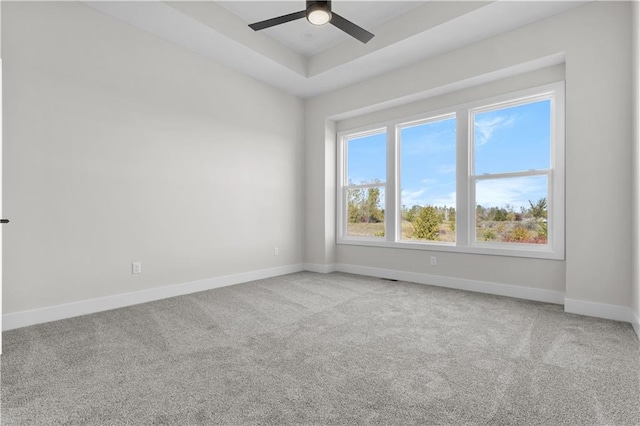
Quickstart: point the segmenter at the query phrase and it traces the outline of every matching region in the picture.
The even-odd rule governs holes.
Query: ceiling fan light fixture
[[[330,23],[337,28],[355,38],[363,43],[367,43],[374,35],[366,30],[336,13],[331,13],[331,0],[306,0],[306,9],[285,15],[250,24],[249,27],[256,31],[304,18],[306,18],[311,25],[320,26]]]
[[[332,17],[331,12],[329,8],[326,4],[316,3],[310,6],[307,10],[307,20],[312,24],[318,26],[324,25],[330,22]]]

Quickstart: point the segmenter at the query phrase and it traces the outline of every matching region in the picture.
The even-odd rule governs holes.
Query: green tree
[[[360,189],[353,190],[348,190],[348,219],[350,223],[357,223],[361,222],[362,218],[362,211],[364,196],[364,190]]]
[[[378,223],[384,221],[384,210],[380,207],[381,192],[380,188],[373,187],[371,188],[354,188],[348,189],[348,219],[349,223]],[[370,183],[380,183],[377,180]],[[352,186],[352,181],[348,183]],[[367,182],[363,182],[365,185]]]
[[[487,218],[487,210],[482,205],[478,204],[476,207],[476,216],[477,220],[486,220]]]
[[[409,222],[413,222],[420,212],[422,208],[422,207],[418,205],[413,205],[407,212],[406,218]]]
[[[537,235],[539,242],[545,243],[547,240],[548,227],[547,222],[547,198],[541,198],[534,204],[529,199],[530,208],[529,210],[535,221],[538,225]]]
[[[546,198],[542,198],[534,204],[529,200],[530,207],[530,211],[532,215],[535,219],[547,219],[547,202]]]
[[[415,238],[429,240],[434,240],[438,237],[440,224],[442,223],[443,219],[442,215],[432,206],[424,206],[420,211],[413,221],[414,231],[413,235]]]
[[[382,210],[380,207],[380,188],[368,188],[366,192],[366,198],[364,202],[363,222],[371,222],[378,223],[384,221],[384,215]]]
[[[498,221],[506,221],[508,218],[508,213],[506,209],[500,208],[496,208],[493,216],[493,220]]]
[[[449,220],[449,224],[451,231],[455,232],[456,226],[456,212],[454,207],[452,207],[448,209]]]

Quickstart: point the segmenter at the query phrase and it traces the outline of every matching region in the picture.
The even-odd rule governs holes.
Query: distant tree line
[[[535,204],[529,200],[529,208],[522,206],[520,207],[520,211],[516,212],[512,204],[506,204],[504,208],[498,207],[485,207],[481,205],[476,205],[476,219],[479,221],[521,221],[528,218],[539,219],[547,219],[547,202],[546,198],[540,198]]]
[[[376,187],[368,188],[349,189],[348,194],[348,221],[351,223],[379,223],[384,221],[384,210],[381,206],[381,193],[380,188]],[[380,183],[377,180],[371,183]]]
[[[529,201],[529,208],[522,206],[517,212],[513,205],[507,204],[503,207],[485,207],[481,205],[476,205],[476,224],[480,232],[479,236],[486,241],[494,241],[532,243],[547,243],[547,198],[542,198],[535,202]],[[424,205],[414,205],[411,207],[403,206],[401,210],[401,221],[411,223],[410,237],[423,240],[438,240],[439,235],[447,230],[441,226],[446,223],[451,231],[455,233],[456,217],[455,207]],[[348,194],[348,223],[379,223],[384,221],[384,209],[381,204],[381,187],[376,187],[349,189]],[[371,183],[380,183],[378,180]]]

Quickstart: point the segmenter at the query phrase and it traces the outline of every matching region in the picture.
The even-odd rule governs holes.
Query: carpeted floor
[[[629,324],[565,314],[560,306],[338,273],[326,275],[305,272],[208,291],[191,295],[5,332],[1,371],[2,425],[95,424],[263,424],[366,424],[627,425],[640,424],[640,344]]]

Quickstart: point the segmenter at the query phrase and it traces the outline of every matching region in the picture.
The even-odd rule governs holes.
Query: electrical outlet
[[[430,260],[430,264],[433,266],[436,266],[437,264],[437,257],[435,256],[431,256]]]
[[[278,256],[279,255],[279,251],[278,247],[274,247],[274,256]]]
[[[141,262],[133,262],[132,265],[132,274],[141,274]]]

